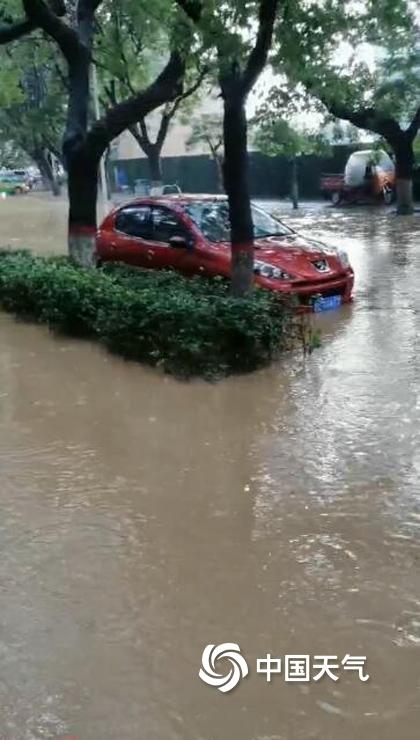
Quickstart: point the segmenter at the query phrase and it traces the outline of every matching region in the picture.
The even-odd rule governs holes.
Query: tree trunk
[[[77,265],[87,268],[95,265],[95,244],[97,221],[98,172],[100,159],[105,148],[97,150],[94,156],[86,145],[90,94],[90,52],[93,18],[87,18],[87,24],[84,30],[87,36],[84,47],[69,65],[69,82],[70,90],[66,129],[63,142],[63,155],[68,177],[69,212],[68,223],[68,249],[70,259]]]
[[[224,91],[224,143],[225,147],[224,170],[224,177],[225,189],[228,196],[231,227],[231,269],[232,291],[236,297],[243,297],[252,290],[253,284],[254,246],[254,230],[252,218],[248,178],[247,125],[245,106],[245,96],[236,94],[233,88],[235,83],[229,82],[230,92]]]
[[[60,0],[51,6],[47,3],[22,0],[28,21],[23,24],[24,32],[33,28],[39,28],[58,45],[66,61],[68,69],[68,100],[66,129],[63,142],[63,159],[68,175],[68,186],[70,203],[68,237],[70,257],[78,264],[91,267],[95,260],[97,177],[100,159],[110,143],[128,128],[167,102],[173,101],[182,94],[186,63],[184,52],[185,37],[180,51],[173,50],[164,69],[146,89],[139,91],[123,102],[111,106],[102,117],[89,127],[90,89],[90,68],[92,61],[92,41],[98,25],[95,19],[95,13],[101,3],[95,0],[77,3],[76,22],[69,24],[61,19],[65,12],[65,4]],[[22,33],[22,23],[5,34],[0,34],[0,43],[20,37]]]
[[[217,190],[220,194],[224,193],[224,173],[223,156],[213,147],[211,147],[211,151],[213,160],[215,164],[217,176]]]
[[[68,175],[68,188],[70,204],[68,234],[68,244],[70,257],[77,264],[84,267],[93,267],[96,261],[96,243],[97,215],[96,211],[99,163],[110,142],[142,116],[146,116],[162,104],[175,98],[182,90],[179,82],[185,68],[185,64],[178,52],[173,52],[164,70],[150,86],[125,102],[110,108],[101,120],[96,121],[88,130],[89,77],[90,56],[88,52],[89,43],[85,43],[74,63],[69,65],[70,94],[67,125],[63,145],[63,155]]]
[[[414,212],[413,193],[413,171],[415,158],[413,148],[413,141],[403,133],[392,145],[396,161],[396,183],[397,205],[397,215],[409,215]]]
[[[397,178],[396,188],[397,202],[397,215],[410,215],[414,212],[413,197],[413,185],[411,179],[399,177],[401,178]]]
[[[162,141],[153,142],[150,140],[146,123],[142,121],[143,132],[141,131],[139,123],[131,127],[130,126],[130,131],[140,148],[147,157],[149,169],[150,179],[155,186],[163,184],[163,175],[161,155],[163,145],[165,138],[163,137]],[[163,133],[162,127],[161,132]]]
[[[52,193],[55,197],[59,197],[61,194],[61,185],[56,176],[54,175],[52,180],[51,183],[51,189]]]
[[[60,196],[61,192],[61,186],[58,180],[48,152],[44,151],[36,151],[31,155],[39,170],[44,181],[51,191],[54,196]]]
[[[161,156],[161,151],[159,147],[155,144],[148,147],[147,154],[150,176],[151,182],[156,185],[159,184],[163,184],[163,176]]]
[[[220,154],[216,154],[216,160],[215,158],[217,173],[217,184],[219,193],[225,193],[224,186],[224,165],[223,158]]]
[[[97,201],[98,175],[98,164],[95,159],[86,157],[85,152],[79,152],[67,157],[68,187],[69,200],[68,245],[70,259],[76,264],[82,267],[88,268],[95,266],[95,256],[97,221],[96,207]]]
[[[299,208],[299,198],[298,175],[298,165],[297,158],[293,157],[292,163],[291,184],[291,197],[293,205],[293,209],[296,210]]]
[[[110,147],[108,147],[105,154],[103,155],[104,157],[105,178],[106,184],[106,200],[111,202],[112,198],[112,180],[110,172],[111,166],[110,151]]]

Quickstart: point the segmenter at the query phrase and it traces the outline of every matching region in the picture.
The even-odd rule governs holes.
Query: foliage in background
[[[283,80],[273,91],[272,103],[282,117],[289,105],[303,99],[303,105],[317,101],[321,110],[386,139],[396,158],[398,207],[401,213],[412,211],[411,183],[413,168],[413,142],[420,125],[420,20],[415,5],[408,0],[366,0],[362,3],[343,2],[339,0],[320,3],[316,0],[298,0],[287,5],[283,21],[277,28],[277,51],[275,65],[276,71],[284,75]]]
[[[66,110],[65,91],[65,79],[57,60],[52,46],[43,42],[37,34],[31,38],[0,48],[0,96],[3,103],[0,107],[0,139],[19,152],[24,153],[39,169],[43,177],[51,186],[54,192],[58,193],[56,170],[52,161],[61,161],[61,139],[64,126]],[[0,165],[7,166],[4,161]]]
[[[152,5],[144,5],[127,0],[108,0],[102,10],[101,32],[98,36],[95,57],[98,68],[103,106],[116,103],[134,94],[136,89],[150,83],[158,73],[162,58],[167,59],[171,42],[170,33],[174,26],[174,8],[170,0],[162,0]],[[151,180],[157,182],[163,180],[161,157],[163,148],[172,123],[177,115],[188,112],[197,102],[197,95],[207,72],[205,57],[191,54],[184,73],[184,89],[176,99],[168,102],[150,116],[143,116],[129,128],[130,132],[148,159]]]
[[[218,189],[220,193],[224,193],[223,164],[223,121],[221,115],[203,113],[193,118],[191,122],[191,134],[187,142],[187,149],[193,149],[196,147],[204,147],[208,149],[209,153],[215,164],[217,171],[217,175]]]
[[[19,169],[28,167],[32,162],[25,152],[10,140],[2,137],[0,132],[0,167],[7,169],[13,169],[17,168]]]
[[[314,154],[325,155],[329,154],[331,150],[329,143],[322,134],[294,125],[283,119],[270,117],[270,107],[267,105],[258,112],[257,126],[254,136],[254,143],[258,150],[269,157],[283,155],[292,162],[292,172],[290,192],[294,208],[298,209],[299,195],[298,168],[301,156]]]
[[[108,150],[111,143],[126,130],[163,105],[174,100],[182,94],[186,63],[190,50],[188,25],[175,7],[170,15],[174,20],[174,26],[166,29],[169,44],[165,67],[146,88],[137,88],[121,101],[112,103],[102,115],[96,115],[96,105],[92,107],[92,90],[95,86],[91,68],[102,25],[110,21],[113,9],[109,9],[109,0],[80,0],[67,2],[63,0],[22,0],[30,30],[42,28],[44,43],[53,43],[66,71],[68,104],[65,129],[62,141],[63,158],[67,173],[69,204],[68,229],[68,250],[74,262],[87,268],[93,267],[97,220],[98,171],[101,160]],[[143,13],[134,23],[141,28],[141,20],[149,18],[154,8],[159,7],[159,22],[164,22],[160,7],[162,0],[153,5],[139,0],[120,0],[136,13]]]
[[[52,328],[70,335],[96,338],[111,350],[125,357],[161,367],[167,372],[184,377],[199,375],[209,379],[237,372],[249,372],[270,363],[289,342],[295,329],[290,304],[276,294],[260,290],[246,299],[236,300],[230,295],[228,281],[209,280],[199,277],[188,279],[174,272],[141,270],[114,265],[100,270],[85,271],[70,264],[67,258],[38,258],[27,252],[11,252],[3,249],[0,253],[0,306],[14,314],[48,324]]]

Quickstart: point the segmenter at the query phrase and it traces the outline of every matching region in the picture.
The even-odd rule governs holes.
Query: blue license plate
[[[314,302],[313,306],[314,312],[318,313],[328,311],[334,310],[338,309],[341,305],[342,301],[342,297],[339,295],[330,296],[317,298]]]

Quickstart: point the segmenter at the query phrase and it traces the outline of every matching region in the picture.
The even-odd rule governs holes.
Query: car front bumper
[[[313,301],[316,297],[324,297],[336,295],[340,295],[343,303],[349,303],[352,299],[352,294],[354,283],[354,275],[353,271],[349,269],[342,275],[315,280],[286,282],[256,276],[255,282],[259,286],[284,295],[296,296],[298,303],[298,307],[304,310],[311,310]]]

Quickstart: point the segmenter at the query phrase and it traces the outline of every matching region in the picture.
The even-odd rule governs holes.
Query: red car
[[[230,224],[227,198],[220,196],[173,195],[161,197],[140,198],[119,207],[107,216],[100,228],[97,237],[97,262],[119,261],[140,267],[157,269],[173,268],[187,275],[230,276]],[[252,205],[255,234],[255,283],[264,288],[297,296],[300,303],[316,311],[329,310],[351,300],[354,276],[346,253],[302,237],[263,210]]]

